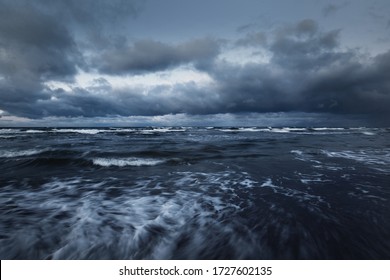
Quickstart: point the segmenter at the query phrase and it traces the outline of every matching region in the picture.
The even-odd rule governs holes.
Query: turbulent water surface
[[[0,259],[381,259],[390,257],[390,129],[344,128],[180,128],[116,128],[0,129]]]

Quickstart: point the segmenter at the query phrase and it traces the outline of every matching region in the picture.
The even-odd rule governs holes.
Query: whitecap
[[[377,135],[373,132],[367,131],[363,131],[362,134],[370,136],[372,136]]]
[[[20,129],[0,129],[0,134],[10,134],[19,133],[21,132]]]
[[[238,129],[219,129],[219,131],[224,132],[238,132]]]
[[[314,183],[318,183],[331,182],[331,180],[326,179],[322,178],[324,177],[324,174],[318,174],[320,173],[312,174],[304,174],[298,173],[299,177],[300,175],[300,180],[303,184],[307,185],[311,185]]]
[[[256,186],[259,183],[255,181],[248,178],[245,178],[244,180],[240,182],[240,185],[245,186],[243,187],[252,188]]]
[[[280,133],[300,133],[307,132],[307,130],[306,128],[288,127],[276,128],[270,127],[266,129],[259,129],[259,131],[269,132]]]
[[[101,132],[105,132],[108,130],[94,129],[54,129],[53,132],[68,133],[73,133],[88,134],[92,135],[97,134]]]
[[[25,133],[44,133],[47,131],[41,130],[35,130],[31,129],[33,130],[26,130]]]
[[[172,128],[154,128],[151,130],[149,131],[156,132],[164,133],[167,132],[185,132],[186,130],[187,129],[178,128],[174,128],[170,127]]]
[[[280,133],[290,133],[291,131],[291,129],[289,128],[271,128],[271,132]]]
[[[135,158],[133,157],[131,158],[95,158],[92,160],[93,164],[105,167],[118,166],[118,167],[131,166],[154,166],[162,163],[166,161],[158,159],[139,158]]]
[[[337,128],[323,127],[319,127],[317,128],[312,128],[313,130],[318,131],[341,131],[346,129],[344,128]]]
[[[116,129],[104,130],[104,132],[109,132],[107,131],[114,132],[136,132],[137,130],[138,129],[126,128],[114,128]]]
[[[37,150],[31,149],[29,150],[11,151],[0,151],[0,158],[12,158],[16,157],[29,156],[39,154],[46,151],[47,150]]]
[[[317,160],[313,159],[313,157],[311,155],[307,154],[300,150],[291,150],[290,153],[294,154],[296,159],[302,161],[310,162],[318,164],[321,164],[321,162]]]
[[[303,155],[303,151],[297,150],[291,150],[290,152],[299,156],[302,156]]]
[[[272,179],[268,178],[265,182],[261,184],[261,187],[265,187],[278,188],[278,186],[274,185]]]

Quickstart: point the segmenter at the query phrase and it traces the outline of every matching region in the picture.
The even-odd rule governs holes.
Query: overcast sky
[[[142,0],[34,0],[0,0],[0,126],[49,125],[110,125],[275,125],[362,125],[381,126],[390,124],[390,0],[327,1],[323,0]]]

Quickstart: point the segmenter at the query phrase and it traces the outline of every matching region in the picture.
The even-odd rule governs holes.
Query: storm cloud
[[[132,1],[65,1],[27,1],[19,0],[13,1],[1,0],[0,5],[0,109],[16,116],[38,118],[49,115],[53,112],[70,116],[82,114],[84,110],[68,110],[69,105],[57,102],[56,96],[62,92],[52,92],[44,85],[47,80],[72,81],[77,73],[77,69],[90,67],[85,63],[85,52],[90,50],[85,48],[85,43],[80,35],[87,33],[92,37],[99,32],[99,26],[110,19],[123,16],[131,11],[132,16],[135,12]],[[76,91],[71,98],[80,99],[81,103],[86,100],[85,96]]]
[[[100,58],[100,62],[97,66],[100,71],[104,73],[114,74],[135,73],[139,72],[158,71],[179,66],[186,63],[204,64],[208,63],[215,58],[219,52],[220,44],[218,41],[210,38],[204,38],[191,41],[180,44],[172,45],[152,40],[143,40],[137,41],[128,47],[127,45],[105,52]]]
[[[317,20],[309,18],[287,23],[280,23],[264,28],[259,25],[241,23],[240,32],[233,37],[212,36],[206,32],[203,37],[189,36],[180,40],[165,40],[161,37],[148,35],[141,37],[132,36],[132,29],[147,6],[138,1],[8,1],[0,0],[0,113],[11,116],[38,119],[54,117],[69,118],[95,118],[184,114],[188,116],[218,114],[289,113],[295,112],[321,114],[335,114],[339,116],[360,115],[367,119],[390,119],[390,48],[378,53],[370,53],[360,48],[347,47],[343,41],[343,28],[326,28]],[[327,16],[342,8],[329,3],[322,12]],[[178,80],[164,80],[173,70],[180,74]],[[95,77],[93,81],[83,81],[86,74]],[[148,81],[136,83],[137,78]]]
[[[209,72],[220,85],[219,94],[224,101],[221,111],[242,112],[269,112],[286,111],[327,112],[343,114],[354,114],[365,113],[375,115],[389,115],[388,107],[390,106],[390,71],[389,52],[372,57],[365,57],[360,51],[339,48],[339,30],[321,31],[316,22],[312,20],[305,20],[293,25],[276,30],[269,35],[269,43],[259,42],[259,47],[264,47],[272,54],[269,63],[248,63],[242,66],[223,64],[216,65]]]
[[[52,17],[39,12],[35,7],[29,7],[22,9],[18,8],[17,5],[5,5],[2,2],[0,9],[0,39],[1,61],[0,68],[1,74],[7,78],[14,79],[19,79],[21,74],[26,78],[36,79],[45,78],[64,78],[76,74],[76,69],[80,56],[75,43],[68,29],[57,21]]]

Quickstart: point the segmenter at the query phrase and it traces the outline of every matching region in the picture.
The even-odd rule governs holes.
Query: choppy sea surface
[[[302,128],[150,127],[146,128],[0,128],[0,259],[390,259],[390,128]]]

